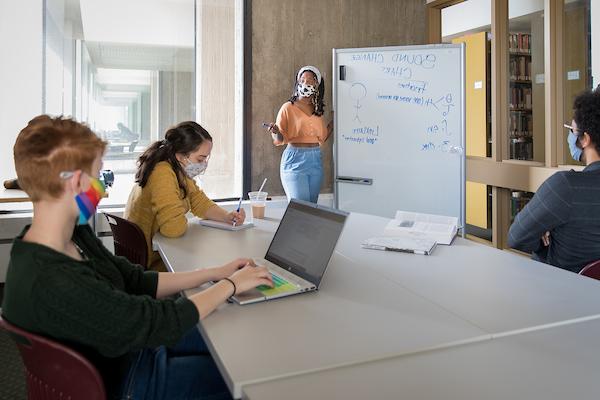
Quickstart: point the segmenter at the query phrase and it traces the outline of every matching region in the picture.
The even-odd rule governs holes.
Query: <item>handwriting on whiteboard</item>
[[[430,51],[416,52],[409,50],[405,51],[387,52],[370,51],[352,54],[352,63],[367,65],[375,73],[374,82],[389,82],[390,85],[377,83],[377,88],[370,88],[371,81],[350,82],[348,95],[352,109],[352,121],[340,131],[340,138],[345,142],[356,144],[376,144],[384,139],[382,129],[373,118],[380,113],[382,107],[392,110],[396,107],[407,108],[414,108],[415,112],[427,117],[423,121],[422,127],[410,130],[419,137],[415,143],[421,151],[437,151],[451,153],[459,152],[452,142],[458,133],[451,128],[457,117],[455,110],[458,110],[453,94],[438,87],[436,78],[432,78],[433,70],[444,66],[435,53]],[[416,109],[428,110],[424,114]],[[401,133],[402,122],[399,120]]]
[[[352,130],[346,133],[342,133],[341,136],[343,140],[350,143],[361,144],[375,144],[378,142],[380,134],[380,128],[378,125],[373,127],[371,126],[363,126],[352,128]]]

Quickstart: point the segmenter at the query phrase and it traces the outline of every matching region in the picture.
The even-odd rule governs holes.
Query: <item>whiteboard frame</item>
[[[337,111],[337,96],[338,94],[337,85],[339,74],[339,67],[337,63],[337,54],[343,53],[362,52],[377,52],[390,51],[413,50],[442,49],[457,48],[460,50],[460,64],[461,98],[460,129],[461,151],[460,171],[461,175],[461,187],[459,192],[460,198],[460,204],[459,229],[463,237],[465,237],[466,225],[466,126],[466,105],[465,46],[464,42],[459,44],[440,44],[396,46],[354,48],[332,48],[332,107],[334,111]],[[339,209],[338,183],[338,130],[337,132],[339,113],[335,112],[334,119],[334,123],[333,164],[334,168],[333,173],[334,207]]]

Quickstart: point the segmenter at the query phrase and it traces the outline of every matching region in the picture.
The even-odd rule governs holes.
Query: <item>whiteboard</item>
[[[340,209],[393,218],[397,210],[445,215],[459,218],[459,225],[464,228],[465,168],[465,131],[464,46],[460,44],[347,49],[333,49],[333,95],[335,127],[334,161],[335,185],[335,204]]]

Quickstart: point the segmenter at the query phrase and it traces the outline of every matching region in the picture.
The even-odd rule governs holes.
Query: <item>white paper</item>
[[[397,211],[395,218],[388,223],[384,231],[384,236],[396,237],[403,236],[408,236],[414,238],[427,238],[441,244],[449,245],[457,232],[458,218],[438,215]]]
[[[246,229],[254,226],[253,222],[244,222],[244,224],[234,226],[230,224],[223,222],[204,219],[199,219],[198,221],[200,225],[226,230],[232,231],[236,231]]]

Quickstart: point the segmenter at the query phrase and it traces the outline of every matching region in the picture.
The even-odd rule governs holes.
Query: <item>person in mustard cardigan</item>
[[[124,218],[138,225],[145,235],[149,256],[149,268],[153,270],[167,271],[157,252],[153,252],[151,242],[154,235],[158,232],[167,237],[180,237],[187,231],[186,214],[190,211],[198,217],[218,221],[241,224],[246,219],[244,210],[228,212],[210,200],[197,185],[193,178],[205,172],[212,149],[212,137],[204,128],[194,121],[185,121],[171,128],[165,133],[165,139],[154,143],[140,156],[135,178],[137,183],[132,190],[125,209]]]

